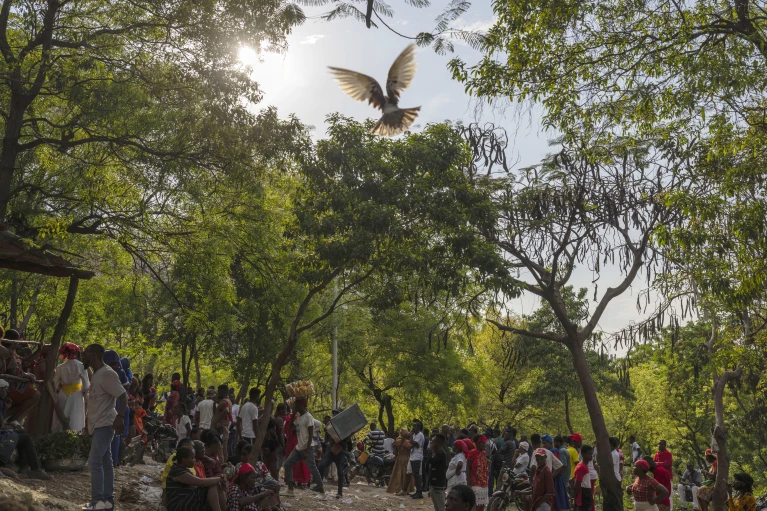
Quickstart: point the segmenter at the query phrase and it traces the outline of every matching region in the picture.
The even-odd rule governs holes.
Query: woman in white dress
[[[80,347],[72,343],[64,343],[59,352],[64,362],[56,367],[54,379],[54,389],[56,390],[58,403],[69,423],[68,429],[80,434],[85,429],[85,408],[84,397],[90,386],[88,375],[82,363],[77,359]],[[52,431],[57,432],[64,428],[54,413]]]
[[[465,485],[466,483],[466,453],[468,453],[468,448],[462,440],[455,440],[453,448],[453,456],[450,462],[446,473],[448,489],[460,484]]]

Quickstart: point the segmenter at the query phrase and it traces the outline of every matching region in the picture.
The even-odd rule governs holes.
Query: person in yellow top
[[[172,467],[176,462],[176,454],[179,448],[184,447],[192,448],[193,442],[190,438],[184,438],[179,440],[175,451],[169,458],[161,474],[161,486],[163,490],[162,501],[162,506],[166,507],[166,496],[165,492],[166,486],[166,481]],[[196,475],[195,468],[189,468],[189,470],[192,475]]]
[[[733,483],[727,487],[728,495],[728,511],[756,511],[756,501],[752,494],[753,490],[753,479],[749,474],[741,472],[735,474]],[[733,498],[733,488],[738,493]]]
[[[562,439],[570,456],[570,474],[569,478],[573,479],[575,475],[575,468],[578,462],[579,458],[579,454],[577,450],[572,446],[571,438],[565,435]]]

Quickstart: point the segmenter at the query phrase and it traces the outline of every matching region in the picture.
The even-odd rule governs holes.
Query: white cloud
[[[399,25],[404,26],[408,25],[408,20],[404,19],[400,19],[396,21],[396,24]]]
[[[439,94],[431,99],[429,102],[429,107],[431,110],[436,109],[441,106],[452,103],[453,101],[449,95],[445,94]]]
[[[478,31],[485,32],[489,30],[497,21],[497,17],[494,16],[493,18],[486,20],[477,20],[470,22],[462,18],[457,19],[452,25],[451,28],[468,31]]]
[[[320,40],[326,37],[325,35],[321,34],[314,34],[312,35],[307,36],[299,43],[302,44],[306,44],[313,45],[315,44]]]

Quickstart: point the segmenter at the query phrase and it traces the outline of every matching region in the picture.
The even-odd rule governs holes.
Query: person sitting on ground
[[[728,497],[727,506],[728,504],[728,511],[757,511],[756,501],[752,494],[754,481],[750,475],[743,472],[735,473],[733,483],[727,487]],[[738,493],[733,498],[733,489]]]
[[[693,510],[697,511],[699,510],[697,493],[702,483],[702,476],[700,472],[694,468],[694,463],[688,462],[686,466],[686,470],[682,476],[678,485],[678,495],[682,504],[682,509],[687,509],[687,505],[686,492],[689,487],[691,491],[693,502]]]
[[[220,441],[214,433],[209,431],[204,436],[205,452],[205,456],[202,461],[205,468],[206,477],[216,477],[221,475],[223,471],[222,464],[219,457],[221,445]]]
[[[547,459],[547,450],[543,448],[537,448],[534,453],[538,468],[535,472],[533,480],[533,490],[531,498],[531,505],[530,509],[533,511],[551,511],[554,507],[555,488],[551,470],[546,463]]]
[[[241,455],[244,447],[251,444],[245,440],[239,440],[235,446],[234,450],[233,455],[229,457],[229,461],[232,465],[237,466],[238,464],[246,462]]]
[[[264,500],[270,498],[273,494],[272,490],[264,489],[256,484],[256,472],[254,467],[248,463],[242,463],[227,491],[227,511],[259,511],[267,508],[263,506]]]
[[[199,440],[192,440],[192,445],[195,455],[195,460],[194,465],[195,475],[200,478],[204,478],[206,477],[204,464],[203,461],[205,457],[205,447],[203,442]]]
[[[648,461],[642,459],[635,462],[633,474],[637,477],[633,484],[627,487],[627,493],[633,496],[635,504],[635,511],[658,511],[658,504],[669,497],[669,492],[664,485],[660,483],[648,474],[651,467]]]
[[[19,475],[35,479],[46,480],[51,479],[42,467],[33,441],[30,435],[24,432],[18,426],[14,431],[10,425],[6,426],[3,419],[3,409],[10,400],[7,393],[9,388],[8,382],[4,380],[0,380],[0,467],[5,467],[9,462],[12,454],[14,450],[18,450],[18,455]]]
[[[189,469],[194,467],[195,454],[190,447],[182,447],[177,450],[176,456],[177,462],[171,468],[166,481],[167,505],[167,511],[226,511],[226,501],[223,490],[225,479],[219,476],[202,479],[190,474]]]
[[[445,500],[445,511],[471,511],[475,508],[476,502],[476,497],[472,488],[466,485],[455,485],[448,493]]]
[[[178,443],[177,449],[169,458],[161,474],[161,488],[163,489],[162,502],[162,506],[167,507],[167,495],[165,491],[166,487],[166,481],[172,467],[177,461],[177,451],[183,447],[192,447],[192,443],[191,439],[181,439]],[[197,475],[193,467],[188,469],[191,474]]]

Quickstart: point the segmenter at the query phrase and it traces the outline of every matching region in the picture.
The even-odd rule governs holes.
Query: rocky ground
[[[77,511],[90,497],[90,478],[87,468],[84,472],[66,473],[51,473],[53,478],[50,482],[27,479],[16,481],[6,477],[0,479],[0,494],[11,497],[27,505],[27,509],[38,511]],[[384,489],[369,486],[361,481],[356,481],[345,490],[343,499],[335,499],[335,488],[324,497],[305,490],[296,490],[296,496],[282,498],[286,508],[292,511],[336,511],[364,509],[373,511],[426,510],[433,509],[430,499],[414,501],[408,497],[397,497],[387,494]],[[138,465],[131,467],[121,467],[116,470],[116,485],[117,509],[121,511],[145,511],[159,509],[161,493],[159,477],[163,466],[146,458],[146,465]],[[0,501],[0,511],[25,510],[23,506],[13,507]]]

